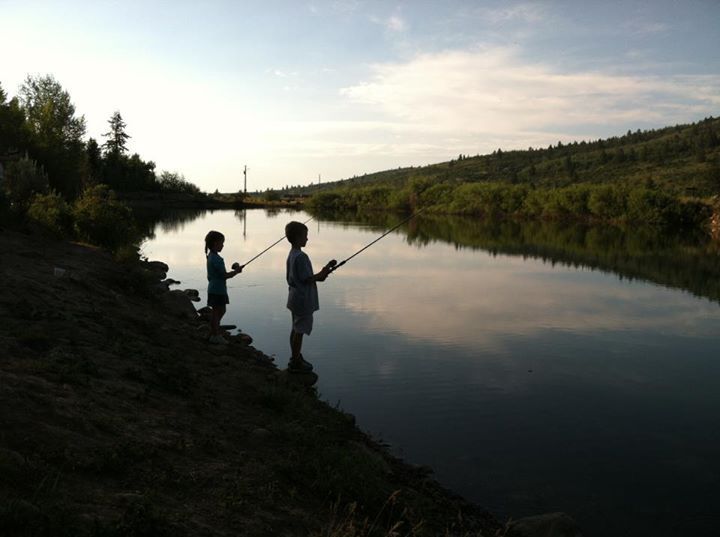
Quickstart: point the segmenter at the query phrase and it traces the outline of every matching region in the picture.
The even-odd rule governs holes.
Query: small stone
[[[197,319],[197,313],[190,299],[183,291],[173,290],[161,295],[162,304],[168,312],[178,317],[189,319]]]

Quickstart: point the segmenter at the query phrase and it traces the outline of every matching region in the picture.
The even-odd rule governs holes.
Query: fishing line
[[[338,263],[333,260],[328,263],[330,274],[336,270],[353,258],[377,242],[396,229],[424,211],[426,207],[425,207],[415,212],[405,219],[396,225],[389,229],[384,233],[374,240],[344,260]]]
[[[252,258],[244,264],[240,266],[240,269],[245,269],[243,268],[272,248],[283,240],[286,239],[286,235],[283,235],[282,237],[273,243],[268,247]],[[311,218],[307,220],[302,224],[306,224],[315,217],[311,217]]]

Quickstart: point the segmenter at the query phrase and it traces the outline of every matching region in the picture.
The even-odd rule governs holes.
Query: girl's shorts
[[[297,333],[308,335],[311,333],[313,325],[313,313],[299,316],[293,313],[292,316],[292,330]]]
[[[229,298],[227,294],[214,294],[208,293],[208,297],[207,304],[210,307],[216,307],[223,306],[229,303]]]

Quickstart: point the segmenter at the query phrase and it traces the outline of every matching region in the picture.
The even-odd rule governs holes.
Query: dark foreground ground
[[[265,355],[235,338],[227,348],[210,347],[205,341],[206,329],[184,292],[161,290],[162,270],[145,263],[118,263],[106,252],[82,245],[51,241],[3,229],[0,233],[0,526],[0,535],[136,536],[231,535],[301,535],[334,536],[389,535],[504,535],[508,533],[494,517],[448,492],[428,477],[429,471],[401,463],[355,427],[352,417],[318,400],[313,388],[277,369]]]

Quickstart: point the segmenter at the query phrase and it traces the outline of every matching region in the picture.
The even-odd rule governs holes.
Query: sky
[[[27,75],[53,75],[69,93],[79,115],[85,115],[88,135],[102,142],[112,112],[120,110],[130,136],[128,149],[157,164],[157,170],[177,171],[205,191],[235,192],[243,188],[243,167],[248,166],[248,191],[331,181],[393,168],[442,162],[461,154],[470,155],[621,135],[630,130],[655,128],[696,121],[720,113],[720,0],[653,1],[380,1],[340,0],[150,1],[0,0],[0,85],[13,97]]]

